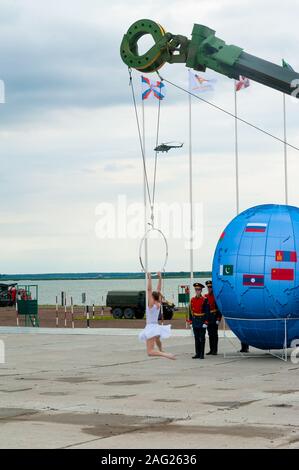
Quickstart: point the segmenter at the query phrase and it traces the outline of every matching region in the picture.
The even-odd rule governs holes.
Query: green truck
[[[130,319],[136,318],[137,319],[143,319],[145,314],[145,290],[139,291],[109,291],[107,295],[106,306],[111,308],[113,317],[117,319],[123,318]],[[173,316],[175,305],[169,302],[165,301],[162,303],[163,313],[163,319],[167,320],[171,320]]]

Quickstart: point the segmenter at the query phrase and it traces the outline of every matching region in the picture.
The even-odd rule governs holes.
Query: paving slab
[[[178,356],[176,361],[146,357],[144,345],[138,342],[137,334],[112,333],[99,335],[14,333],[10,330],[8,334],[0,333],[0,339],[5,341],[6,363],[0,366],[0,448],[249,448],[295,448],[299,446],[299,365],[282,361],[266,353],[252,349],[251,353],[244,358],[237,355],[236,349],[239,344],[220,338],[220,355],[207,357],[204,361],[191,359],[193,352],[193,339],[191,335],[177,335],[165,342],[165,348]]]

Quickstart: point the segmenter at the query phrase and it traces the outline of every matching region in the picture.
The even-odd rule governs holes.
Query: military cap
[[[202,288],[203,290],[204,286],[204,285],[198,282],[197,282],[193,284],[193,287],[196,288]]]
[[[212,287],[212,282],[213,281],[209,280],[205,282],[205,283],[207,287]]]

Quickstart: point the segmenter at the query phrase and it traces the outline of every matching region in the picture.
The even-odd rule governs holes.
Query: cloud
[[[0,20],[0,51],[1,77],[6,83],[6,104],[0,106],[0,139],[1,145],[0,168],[0,229],[2,246],[1,271],[12,272],[57,271],[138,270],[138,240],[127,240],[126,249],[116,240],[98,240],[95,236],[95,207],[102,202],[116,202],[118,194],[125,194],[130,202],[143,202],[143,170],[127,70],[119,55],[119,46],[122,37],[132,22],[143,17],[156,19],[170,31],[190,37],[193,23],[205,24],[216,30],[217,36],[263,58],[279,63],[282,57],[299,69],[296,47],[298,41],[295,1],[252,1],[250,5],[232,0],[221,2],[208,0],[197,1],[174,1],[170,6],[158,0],[145,4],[135,0],[107,2],[100,0],[54,0],[47,4],[33,0],[2,0]],[[214,245],[221,231],[235,214],[234,119],[192,98],[194,199],[204,207],[204,240],[201,249],[196,252],[196,269],[210,269]],[[242,209],[264,202],[283,202],[283,145],[239,123],[241,202]],[[183,92],[168,86],[166,101],[162,103],[160,141],[185,141],[184,148],[158,158],[157,199],[161,202],[188,201],[188,98]],[[253,82],[251,87],[238,95],[239,115],[275,134],[283,136],[281,94]],[[156,133],[156,106],[146,105],[146,152],[150,182],[152,182]],[[227,78],[212,72],[218,79],[216,93],[203,96],[229,111],[234,112],[233,83]],[[170,239],[170,254],[169,269],[188,269],[189,255],[180,241]],[[297,192],[298,159],[297,152],[289,150],[289,182],[291,204],[299,204]],[[288,140],[298,146],[297,123],[298,105],[288,99]],[[186,87],[187,68],[182,64],[165,66],[161,71],[162,75]],[[139,74],[133,73],[138,101],[140,89]]]

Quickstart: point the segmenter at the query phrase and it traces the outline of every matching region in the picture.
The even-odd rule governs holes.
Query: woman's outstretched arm
[[[157,275],[158,275],[158,279],[157,290],[159,293],[163,293],[161,292],[162,290],[162,277],[161,272],[158,272]]]
[[[148,299],[148,303],[149,307],[151,307],[153,306],[152,295],[152,282],[151,273],[148,273],[147,275],[148,279],[147,283]]]

